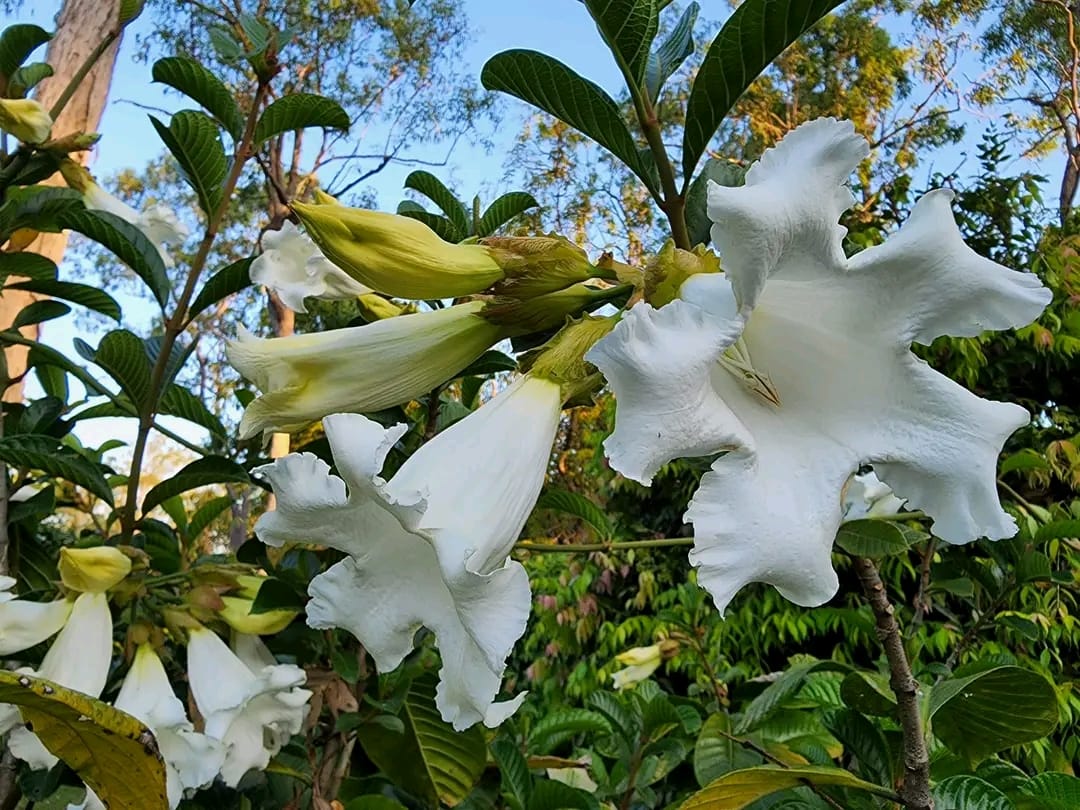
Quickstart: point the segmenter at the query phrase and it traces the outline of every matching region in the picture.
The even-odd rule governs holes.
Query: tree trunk
[[[57,20],[56,33],[48,46],[46,60],[54,69],[54,75],[38,85],[37,100],[50,109],[96,46],[118,25],[120,4],[114,0],[65,0]],[[54,123],[53,136],[57,137],[78,132],[96,132],[104,110],[120,42],[119,37],[105,52],[89,72]],[[4,348],[9,378],[17,380],[3,392],[3,401],[18,402],[23,398],[22,374],[26,371],[27,347],[8,346]],[[59,265],[65,251],[68,237],[66,233],[42,233],[25,250],[46,256]],[[10,291],[0,292],[0,329],[9,327],[18,312],[37,296],[27,292]],[[26,337],[37,339],[40,327],[35,325],[20,330]],[[72,158],[86,162],[88,152],[72,153]],[[49,179],[45,184],[62,185],[59,175]]]

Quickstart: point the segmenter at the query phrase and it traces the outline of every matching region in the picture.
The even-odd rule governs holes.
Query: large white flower
[[[904,505],[904,501],[896,496],[891,489],[879,479],[873,471],[854,475],[844,491],[842,514],[844,521],[896,515]]]
[[[288,432],[299,429],[329,413],[376,411],[422,395],[468,365],[501,337],[504,329],[480,315],[486,304],[478,301],[433,311],[388,318],[362,326],[281,338],[259,339],[242,330],[237,340],[229,342],[225,350],[231,364],[263,392],[246,409],[240,425],[241,438],[272,430]]]
[[[160,204],[150,205],[140,212],[106,191],[95,183],[89,182],[84,192],[84,203],[88,209],[102,211],[115,215],[142,231],[157,248],[163,262],[168,267],[173,266],[174,261],[165,248],[167,244],[180,244],[189,234],[187,227],[179,220],[174,211]]]
[[[250,769],[264,769],[292,735],[301,730],[311,692],[301,687],[307,679],[304,671],[295,665],[279,664],[255,636],[235,636],[233,650],[212,631],[201,627],[191,632],[188,645],[188,678],[194,699],[205,721],[204,734],[225,744],[225,756],[221,771],[222,781],[233,788]]]
[[[175,695],[161,661],[151,645],[143,644],[138,649],[114,705],[142,722],[153,732],[165,764],[167,793],[170,808],[176,808],[183,796],[212,782],[223,765],[225,753],[222,743],[196,731],[187,716],[183,704]],[[94,792],[88,788],[86,798],[81,805],[69,805],[69,810],[104,810],[104,805]]]
[[[46,654],[39,669],[23,668],[18,672],[37,676],[95,698],[99,697],[105,686],[112,655],[112,621],[105,593],[84,593],[74,601],[69,619]],[[12,706],[4,706],[0,711],[0,735],[11,729],[8,746],[14,756],[27,762],[32,769],[50,768],[58,762],[34,734],[22,726],[16,727],[20,721],[18,710]]]
[[[263,251],[251,264],[249,272],[252,282],[273,289],[285,305],[296,312],[305,313],[304,297],[330,299],[351,299],[373,291],[330,262],[312,240],[290,221],[286,221],[279,230],[266,232],[262,237]]]
[[[291,454],[259,470],[273,483],[278,509],[262,516],[256,525],[257,536],[270,546],[306,541],[330,546],[351,555],[311,581],[308,623],[315,628],[342,627],[353,633],[373,656],[380,671],[394,670],[412,649],[415,632],[424,625],[433,631],[443,660],[436,700],[441,716],[460,730],[481,721],[493,728],[517,709],[524,695],[495,704],[507,655],[525,629],[530,603],[529,582],[523,566],[507,558],[540,492],[561,410],[562,394],[558,383],[526,375],[473,414],[439,434],[410,457],[388,483],[379,474],[389,449],[408,429],[403,424],[387,429],[363,416],[339,413],[323,420],[340,478],[314,454]]]
[[[40,643],[60,631],[68,619],[73,603],[66,599],[49,602],[32,602],[19,599],[9,591],[17,583],[12,577],[0,576],[0,657],[6,657]]]
[[[1028,324],[1052,298],[1035,276],[1013,271],[977,255],[965,245],[950,211],[951,192],[939,189],[923,196],[900,231],[884,244],[845,259],[839,215],[853,202],[845,181],[869,150],[850,123],[824,118],[796,129],[752,167],[742,188],[709,186],[709,212],[724,274],[700,274],[682,284],[680,299],[658,309],[640,303],[586,356],[604,372],[618,400],[615,431],[604,444],[614,468],[646,485],[661,465],[675,458],[723,453],[706,473],[685,517],[696,530],[691,559],[721,612],[740,588],[753,580],[771,583],[792,601],[809,606],[827,601],[838,588],[829,553],[841,518],[841,492],[850,475],[865,462],[910,505],[934,517],[934,532],[949,543],[1012,536],[1016,523],[1000,508],[995,485],[996,460],[1005,439],[1030,418],[1020,405],[984,401],[929,367],[909,351],[911,342],[928,343],[940,335],[968,336]]]

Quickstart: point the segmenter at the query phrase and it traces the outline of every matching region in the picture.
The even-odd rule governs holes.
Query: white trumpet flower
[[[163,262],[168,267],[172,267],[175,262],[166,250],[166,245],[182,243],[189,234],[188,228],[180,221],[174,211],[160,204],[152,204],[140,212],[91,181],[87,183],[83,193],[84,203],[88,209],[102,211],[115,215],[142,231],[147,238],[156,246]]]
[[[73,603],[66,599],[49,602],[32,602],[19,599],[9,591],[17,583],[12,577],[0,576],[0,657],[6,657],[41,643],[61,630],[71,613]]]
[[[539,494],[561,410],[562,394],[557,382],[526,375],[468,417],[439,434],[410,457],[389,482],[379,476],[387,453],[407,429],[404,424],[387,429],[361,415],[331,415],[323,420],[339,476],[313,454],[292,454],[258,470],[272,482],[278,509],[260,517],[255,532],[267,545],[280,546],[289,542],[313,542],[339,549],[350,556],[311,581],[307,623],[316,628],[341,627],[353,633],[373,656],[380,672],[394,670],[412,649],[415,632],[423,625],[433,631],[443,660],[436,700],[442,718],[460,730],[481,722],[493,728],[516,710],[525,695],[495,703],[508,653],[524,632],[531,602],[527,572],[508,556]]]
[[[238,636],[232,650],[213,632],[202,627],[191,632],[188,645],[188,679],[196,704],[205,719],[205,735],[223,743],[225,751],[220,773],[226,785],[234,788],[249,770],[265,768],[293,734],[301,730],[311,692],[300,687],[307,681],[304,671],[297,666],[278,663],[255,636]]]
[[[1017,527],[999,504],[995,482],[996,460],[1005,439],[1030,418],[1021,406],[983,400],[929,367],[910,351],[911,342],[926,344],[942,335],[967,336],[1029,324],[1052,298],[1034,275],[1012,271],[980,256],[965,245],[950,211],[951,192],[939,189],[923,196],[900,231],[883,244],[846,259],[838,217],[853,201],[845,180],[870,150],[850,123],[824,118],[796,129],[749,170],[744,187],[709,186],[709,214],[724,273],[694,275],[681,286],[680,298],[660,308],[638,303],[586,357],[603,371],[617,398],[616,427],[604,445],[614,468],[646,485],[661,465],[675,458],[723,453],[702,480],[685,516],[696,532],[691,558],[721,613],[739,588],[755,580],[772,584],[788,599],[809,607],[830,599],[838,588],[829,553],[842,516],[841,492],[850,475],[866,463],[911,506],[933,516],[935,534],[952,543],[1012,536]]]
[[[84,593],[75,600],[68,620],[45,656],[39,669],[23,668],[17,672],[36,676],[95,698],[99,697],[105,686],[112,656],[112,621],[107,598],[104,593]],[[25,761],[33,769],[52,768],[58,761],[31,731],[19,725],[20,719],[18,710],[12,706],[5,706],[0,712],[0,734],[12,730],[7,745],[14,756]]]
[[[225,348],[230,363],[263,392],[245,411],[239,428],[242,439],[266,431],[294,432],[329,413],[374,411],[401,403],[426,393],[474,360],[501,338],[503,329],[480,315],[484,302],[473,302],[433,311],[393,317],[362,326],[282,338],[259,339],[244,331]]]
[[[225,751],[222,743],[196,731],[187,716],[183,704],[175,695],[162,662],[150,644],[143,644],[138,649],[114,705],[142,722],[153,732],[165,765],[167,795],[170,808],[176,808],[185,795],[213,782],[224,763]],[[90,788],[82,805],[69,805],[69,810],[104,810],[105,806]]]
[[[853,475],[844,493],[843,506],[843,520],[852,520],[888,516],[898,514],[905,502],[896,496],[891,489],[879,479],[872,470],[866,473]]]
[[[251,264],[249,272],[252,282],[272,289],[286,306],[299,313],[307,312],[303,298],[312,297],[330,300],[351,299],[374,291],[355,280],[329,261],[313,241],[290,221],[286,221],[279,230],[266,232],[262,239],[264,250]]]

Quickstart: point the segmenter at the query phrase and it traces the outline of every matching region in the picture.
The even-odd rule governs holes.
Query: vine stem
[[[875,616],[877,634],[882,644],[890,668],[890,686],[897,699],[897,709],[903,737],[903,754],[905,777],[898,792],[903,806],[909,810],[933,810],[934,804],[930,791],[929,776],[929,757],[918,702],[919,685],[912,674],[893,606],[890,601],[876,566],[871,559],[858,557],[852,560],[862,588]]]
[[[50,118],[55,121],[71,99],[85,78],[108,48],[121,36],[124,26],[119,24],[117,27],[109,31],[102,40],[87,57],[73,76],[49,111]]]
[[[124,542],[130,542],[134,529],[141,469],[146,446],[174,345],[186,326],[188,308],[199,278],[206,263],[240,177],[251,154],[255,128],[261,108],[270,87],[261,79],[257,87],[242,137],[237,144],[231,169],[222,188],[222,196],[216,210],[209,215],[205,231],[189,270],[188,275],[172,316],[166,320],[161,348],[152,370],[147,401],[139,409],[139,428],[133,451],[126,498],[121,518],[121,528]]]

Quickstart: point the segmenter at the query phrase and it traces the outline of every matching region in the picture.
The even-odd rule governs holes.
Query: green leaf
[[[551,779],[544,779],[536,781],[526,810],[597,810],[599,803],[597,799],[584,791]]]
[[[487,350],[456,376],[485,376],[501,372],[514,371],[517,367],[517,360],[497,350]]]
[[[254,257],[248,257],[229,264],[210,277],[188,308],[188,319],[192,320],[208,308],[230,295],[237,293],[251,285],[249,270]]]
[[[142,810],[168,810],[165,766],[155,740],[149,729],[135,718],[103,702],[46,680],[8,672],[0,672],[0,702],[18,705],[23,718],[49,751],[77,773],[107,806],[138,808]]]
[[[52,39],[53,35],[36,25],[28,24],[16,24],[7,27],[0,34],[0,77],[10,77],[38,47]]]
[[[107,372],[120,386],[130,401],[138,407],[144,406],[150,397],[151,377],[151,366],[145,350],[143,340],[127,330],[111,331],[103,337],[93,355],[93,361]]]
[[[71,308],[60,302],[49,300],[34,301],[22,308],[13,320],[11,329],[19,329],[26,326],[65,316],[70,312]]]
[[[484,237],[492,235],[511,220],[530,209],[539,207],[539,204],[532,195],[525,192],[509,192],[499,197],[489,205],[482,215],[475,236]]]
[[[193,341],[185,345],[179,341],[174,342],[170,349],[170,355],[165,367],[163,378],[164,383],[171,382],[179,372],[197,344],[197,336]],[[155,335],[143,340],[144,349],[151,363],[156,365],[163,345],[163,335]]]
[[[1015,572],[1017,582],[1021,583],[1050,580],[1052,573],[1051,561],[1047,555],[1041,552],[1028,550],[1024,552],[1016,563]]]
[[[463,732],[455,732],[451,726],[441,720],[434,701],[436,682],[434,675],[424,675],[413,681],[398,716],[404,725],[404,732],[398,732],[372,724],[358,738],[369,759],[398,787],[418,797],[424,806],[436,807],[440,801],[453,808],[465,798],[482,775],[487,758],[487,747],[479,727],[474,726]]]
[[[197,539],[208,526],[232,505],[234,499],[229,496],[220,496],[203,503],[190,518],[188,529],[190,539]]]
[[[1002,666],[984,670],[964,677],[950,678],[936,685],[930,693],[929,714],[933,721],[933,734],[953,752],[972,761],[977,761],[1007,747],[1040,739],[1053,731],[1059,719],[1054,686],[1038,673],[1015,666]]]
[[[720,777],[698,792],[690,796],[681,806],[681,810],[739,810],[764,797],[776,792],[811,784],[818,787],[834,786],[863,791],[876,795],[890,795],[891,791],[863,780],[848,772],[832,766],[804,766],[785,768],[770,766],[760,766],[727,773]]]
[[[209,411],[205,404],[200,399],[185,388],[172,382],[166,389],[157,407],[160,413],[178,417],[198,425],[221,437],[227,436],[227,431],[215,415]]]
[[[32,280],[7,285],[8,289],[19,289],[41,294],[78,304],[102,314],[117,321],[121,319],[121,308],[114,298],[96,287],[78,283],[53,280]]]
[[[536,504],[536,508],[555,510],[579,518],[592,527],[601,540],[607,540],[612,536],[614,528],[606,515],[601,508],[584,496],[580,494],[558,489],[549,489],[542,494]]]
[[[857,671],[847,675],[841,683],[841,696],[846,705],[865,715],[888,717],[894,716],[896,709],[896,701],[885,677],[877,673]]]
[[[337,102],[319,95],[303,93],[298,93],[285,96],[273,102],[264,110],[257,123],[254,134],[254,145],[257,146],[268,139],[287,132],[312,127],[321,127],[327,129],[348,130],[350,123],[349,116]]]
[[[585,4],[606,43],[619,62],[623,63],[638,88],[643,85],[650,49],[658,28],[658,10],[655,0],[585,0]]]
[[[822,722],[826,729],[844,746],[845,754],[855,759],[858,765],[856,773],[878,784],[892,784],[893,780],[892,756],[888,744],[882,731],[864,716],[850,709],[833,709],[823,712]]]
[[[767,721],[786,701],[797,693],[808,675],[814,672],[844,670],[844,666],[832,661],[811,661],[794,664],[782,673],[748,704],[736,728],[739,735],[754,730]]]
[[[656,194],[659,183],[655,165],[639,151],[616,103],[597,85],[579,75],[566,65],[544,54],[530,50],[516,49],[502,52],[489,59],[482,69],[481,80],[484,88],[514,95],[565,122],[597,142],[625,164]]]
[[[345,805],[345,810],[407,810],[407,808],[399,802],[391,798],[378,794],[367,794],[348,801]]]
[[[291,610],[302,610],[306,600],[291,586],[282,580],[273,578],[266,578],[262,582],[249,610],[249,614],[256,615],[282,609]]]
[[[1015,810],[1015,805],[1006,795],[989,783],[977,777],[965,774],[946,778],[935,786],[932,792],[935,810]]]
[[[645,76],[645,88],[651,100],[655,103],[659,96],[663,86],[670,77],[694,51],[693,28],[700,10],[699,4],[695,1],[687,6],[680,18],[656,51],[649,55]]]
[[[108,212],[68,209],[59,216],[61,227],[77,231],[105,247],[133,270],[147,285],[162,309],[167,306],[171,285],[166,269],[158,249],[139,228]]]
[[[695,745],[693,756],[693,769],[699,785],[703,787],[722,775],[732,771],[762,764],[762,758],[752,750],[730,738],[734,735],[731,716],[725,712],[720,712],[709,717],[702,728]]]
[[[908,547],[907,539],[901,530],[891,521],[871,519],[861,519],[844,522],[840,528],[835,539],[836,545],[852,556],[876,559],[905,552]]]
[[[1038,543],[1042,543],[1057,539],[1080,538],[1080,520],[1060,520],[1048,523],[1040,527],[1036,533],[1035,540]]]
[[[64,479],[84,488],[113,506],[113,495],[101,467],[70,449],[61,445],[57,439],[42,435],[13,435],[0,438],[0,460],[12,466],[40,470],[44,473]]]
[[[38,281],[50,281],[56,278],[58,271],[56,264],[48,258],[39,254],[27,252],[20,252],[14,253],[0,252],[0,283],[4,282],[9,276],[19,276]]]
[[[490,748],[494,759],[498,766],[501,782],[501,792],[508,800],[512,807],[522,810],[527,807],[532,790],[532,780],[526,760],[519,747],[511,740],[504,736],[492,741]]]
[[[144,514],[168,498],[195,488],[218,483],[247,483],[251,480],[243,467],[228,459],[217,456],[206,456],[188,464],[170,478],[152,488],[145,497],[141,508]]]
[[[548,754],[563,743],[583,734],[598,735],[608,735],[612,733],[612,726],[603,714],[585,709],[563,709],[547,713],[536,722],[529,734],[527,750],[536,754]]]
[[[465,207],[439,179],[427,171],[417,170],[409,174],[404,182],[405,188],[414,190],[424,195],[433,201],[443,212],[458,232],[468,235],[470,232],[469,215]]]
[[[784,49],[838,5],[843,0],[745,0],[733,13],[709,47],[692,85],[686,113],[682,156],[684,183],[688,183],[700,158],[720,124],[742,94],[760,73],[764,71]]]
[[[150,116],[151,123],[170,152],[176,159],[186,180],[195,192],[204,213],[210,218],[215,214],[222,201],[223,186],[228,170],[228,162],[217,125],[210,117],[200,111],[182,110],[173,115],[168,126],[154,116]]]
[[[708,184],[710,180],[724,186],[735,187],[743,184],[746,169],[731,163],[715,158],[710,158],[706,162],[701,171],[691,184],[686,198],[686,218],[691,244],[709,244],[712,223],[707,211]]]
[[[53,67],[44,62],[36,62],[17,69],[10,77],[7,90],[8,98],[23,98],[43,80],[53,75]]]
[[[30,228],[40,231],[58,232],[67,227],[60,219],[61,215],[76,211],[85,211],[82,195],[71,188],[31,186],[23,188],[9,188],[6,201],[0,208],[0,239],[7,239],[18,228]]]
[[[161,82],[183,93],[204,107],[225,129],[236,141],[241,137],[244,127],[244,118],[232,94],[221,80],[210,71],[197,62],[187,58],[175,56],[160,59],[153,64],[152,77],[155,82]]]
[[[418,210],[408,208],[404,210],[399,210],[399,214],[422,222],[442,239],[447,242],[456,243],[467,237],[468,232],[459,232],[450,220],[443,216],[422,209]]]
[[[1036,806],[1041,810],[1076,810],[1080,805],[1080,778],[1062,773],[1053,773],[1049,772],[1036,775],[1019,787],[1021,794],[1037,800]]]

